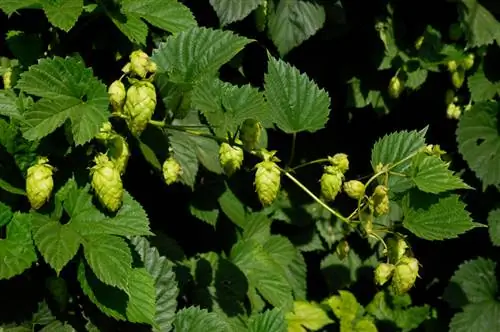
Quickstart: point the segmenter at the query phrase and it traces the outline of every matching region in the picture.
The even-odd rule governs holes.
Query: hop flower
[[[164,179],[167,185],[169,185],[179,180],[179,179],[182,174],[182,168],[181,166],[175,158],[171,156],[171,157],[167,158],[163,164],[163,173]]]
[[[475,57],[473,53],[469,53],[463,62],[463,66],[465,70],[469,70],[473,67],[474,63],[474,61]]]
[[[126,91],[125,86],[120,80],[116,80],[109,86],[108,90],[108,94],[110,102],[115,112],[121,112],[125,102],[126,96]]]
[[[343,178],[343,175],[339,168],[334,166],[326,166],[325,171],[322,176],[320,181],[321,189],[321,195],[325,201],[333,201],[341,190]]]
[[[388,92],[391,98],[397,99],[400,95],[404,88],[404,87],[400,79],[396,76],[395,76],[393,77],[392,77],[389,83]]]
[[[12,69],[10,68],[2,75],[3,81],[4,89],[11,89],[12,85]]]
[[[262,127],[259,121],[252,119],[246,119],[243,123],[240,129],[240,134],[239,136],[245,148],[249,150],[254,150],[258,143],[260,138]]]
[[[452,72],[451,75],[451,79],[452,83],[456,89],[458,89],[463,85],[465,78],[465,73],[463,68],[458,68],[457,70]]]
[[[99,140],[106,141],[111,138],[111,137],[114,133],[111,123],[108,121],[107,121],[103,123],[100,129],[100,132],[94,137]]]
[[[447,118],[452,119],[459,119],[461,115],[461,111],[462,112],[460,107],[453,103],[452,103],[448,105],[447,110]]]
[[[418,37],[415,43],[415,48],[416,50],[420,50],[420,49],[422,45],[424,40],[424,36],[420,36],[419,39]]]
[[[452,60],[447,62],[447,67],[449,72],[455,72],[457,70],[458,66],[456,61]]]
[[[350,250],[350,248],[349,243],[345,240],[341,240],[343,241],[340,241],[336,248],[336,252],[339,258],[342,260],[347,256]]]
[[[139,81],[135,83],[128,89],[124,109],[125,113],[128,117],[127,122],[129,128],[134,135],[140,135],[144,130],[151,119],[155,109],[157,100],[155,88],[152,83],[145,81]]]
[[[48,159],[45,157],[40,157],[35,165],[31,166],[27,171],[26,190],[28,199],[33,209],[39,209],[49,200],[54,185],[52,176],[53,174],[53,167],[48,164]]]
[[[365,189],[365,187],[363,183],[357,180],[352,180],[345,183],[344,182],[343,188],[347,195],[352,198],[357,200],[361,199],[364,195]]]
[[[91,169],[91,178],[92,176],[91,184],[101,204],[109,210],[113,212],[117,211],[121,207],[123,196],[123,186],[119,171],[117,169],[114,162],[109,159],[107,155],[103,154],[98,154],[94,159],[95,164]]]
[[[419,266],[418,260],[414,258],[407,257],[403,257],[400,261],[396,266],[392,280],[392,287],[396,294],[402,294],[407,292],[414,284],[418,276]]]
[[[391,277],[396,267],[392,264],[384,263],[380,263],[375,270],[374,275],[374,279],[376,284],[381,286],[385,284]]]
[[[130,150],[128,144],[126,140],[123,136],[118,135],[114,135],[110,141],[108,154],[114,163],[116,168],[121,175],[125,172],[128,162],[130,155]]]
[[[229,144],[225,142],[221,144],[219,151],[219,157],[220,163],[226,174],[230,176],[241,167],[244,157],[243,151],[240,147],[234,146],[234,147]],[[241,144],[241,140],[236,140],[236,143]]]
[[[408,247],[408,245],[405,240],[399,237],[395,238],[396,237],[392,237],[387,240],[388,253],[387,251],[387,253],[389,260],[390,261],[394,263],[398,263],[404,256]]]
[[[389,206],[388,188],[383,185],[378,185],[375,189],[372,198],[373,202],[373,206],[375,214],[379,216],[387,214],[389,212],[390,204]]]
[[[348,157],[346,154],[342,153],[337,153],[332,157],[328,157],[328,159],[332,165],[333,166],[339,169],[342,174],[346,174],[345,173],[349,168],[349,162]]]
[[[257,169],[254,182],[259,199],[262,205],[266,206],[271,204],[276,198],[280,188],[281,173],[279,168],[275,162],[279,160],[274,157],[274,151],[265,157],[265,160],[257,164],[256,167]]]
[[[130,71],[141,78],[145,78],[148,72],[153,73],[156,71],[157,67],[155,63],[151,61],[148,55],[144,52],[140,50],[135,50],[130,55]]]

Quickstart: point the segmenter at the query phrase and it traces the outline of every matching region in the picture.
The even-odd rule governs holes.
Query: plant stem
[[[320,159],[319,159],[303,163],[299,165],[292,168],[291,170],[295,171],[295,170],[311,165],[321,163],[326,163],[330,161],[326,158],[322,158]]]
[[[288,169],[292,164],[295,154],[296,144],[296,140],[297,136],[296,133],[293,133],[292,136],[292,144],[290,156],[289,160],[285,168]]]

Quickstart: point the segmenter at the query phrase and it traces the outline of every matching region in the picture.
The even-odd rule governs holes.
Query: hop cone
[[[407,257],[403,257],[396,267],[394,271],[392,282],[392,287],[396,294],[402,294],[407,292],[414,284],[418,275],[419,265],[417,259]]]
[[[270,205],[276,198],[280,188],[280,170],[275,162],[270,160],[264,160],[256,165],[257,169],[255,177],[255,182],[256,189],[260,202],[265,206]]]
[[[144,79],[148,73],[148,72],[152,73],[156,71],[156,63],[152,62],[148,55],[144,52],[140,50],[135,50],[130,55],[130,71],[134,74]]]
[[[26,191],[28,199],[33,209],[40,209],[49,199],[54,185],[52,176],[53,172],[53,167],[48,164],[48,158],[42,157],[38,159],[36,164],[27,169]]]
[[[325,201],[331,201],[335,200],[336,196],[340,191],[342,186],[343,176],[342,172],[337,167],[333,166],[326,166],[325,171],[322,176],[320,181],[321,189],[321,195]]]
[[[382,185],[379,185],[375,188],[373,196],[373,202],[374,210],[375,214],[379,216],[384,215],[388,213],[390,208],[390,204],[388,194],[388,188]]]
[[[357,200],[363,197],[365,191],[365,187],[363,183],[357,180],[352,180],[347,182],[345,182],[343,187],[346,194],[350,197]]]
[[[125,86],[120,80],[116,80],[109,86],[108,91],[108,96],[111,104],[115,112],[121,112],[125,102],[126,96],[126,91]]]
[[[243,151],[240,147],[234,146],[234,147],[227,143],[222,143],[219,150],[219,157],[220,163],[226,174],[230,176],[240,168],[244,159],[244,155]],[[241,141],[235,141],[241,144]]]
[[[99,140],[106,141],[109,139],[110,139],[114,132],[111,123],[108,121],[107,121],[103,123],[100,129],[100,132],[94,137]]]
[[[121,175],[125,172],[128,161],[130,156],[130,152],[128,144],[125,138],[119,135],[114,135],[110,142],[109,150],[108,154],[114,162],[116,168]]]
[[[243,123],[240,129],[240,138],[243,143],[244,147],[249,150],[253,150],[256,148],[260,138],[262,127],[259,121],[252,119],[246,119]]]
[[[337,153],[332,157],[328,157],[329,160],[332,165],[333,166],[339,169],[342,174],[345,174],[346,172],[349,168],[349,162],[348,157],[346,154],[342,153]]]
[[[374,275],[375,283],[381,286],[385,284],[391,277],[396,267],[392,264],[384,263],[380,263],[375,270]]]
[[[166,159],[163,165],[163,173],[164,179],[167,185],[169,185],[175,182],[177,182],[182,174],[182,168],[180,164],[172,157],[168,157],[170,158]]]
[[[12,88],[12,69],[10,68],[2,75],[4,88],[5,89],[7,90]]]
[[[157,100],[155,88],[152,83],[145,81],[139,81],[135,83],[128,89],[124,109],[124,111],[128,118],[127,121],[129,128],[134,135],[140,135],[145,129],[155,110]]]
[[[91,183],[94,190],[101,204],[109,210],[113,212],[117,211],[120,207],[122,203],[123,193],[123,186],[119,171],[116,168],[115,164],[104,154],[99,154],[94,159],[95,165],[91,169],[91,174],[92,178]]]

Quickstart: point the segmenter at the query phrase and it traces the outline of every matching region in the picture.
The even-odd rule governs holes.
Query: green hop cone
[[[230,176],[235,172],[240,169],[244,158],[244,154],[243,150],[239,147],[235,146],[234,147],[229,144],[225,142],[221,144],[219,151],[219,157],[220,163],[226,174]],[[241,144],[241,141],[237,140],[236,139],[236,143]]]
[[[132,134],[139,136],[144,130],[151,119],[155,109],[157,101],[155,88],[153,84],[147,81],[137,81],[128,89],[124,109],[125,114],[127,117],[127,123]]]
[[[109,159],[107,155],[103,154],[98,154],[94,159],[95,164],[91,169],[91,184],[101,204],[109,210],[115,212],[119,209],[122,204],[123,194],[124,191],[120,173],[117,169],[114,162]]]
[[[380,263],[376,268],[374,272],[374,280],[376,284],[381,286],[385,284],[391,277],[392,276],[395,269],[395,266],[392,264],[384,263]]]
[[[452,60],[447,62],[447,67],[448,71],[452,73],[456,71],[458,67],[458,65],[456,61]]]
[[[357,180],[350,180],[352,181],[345,182],[343,186],[344,192],[350,197],[354,199],[358,200],[364,197],[365,187],[363,183]]]
[[[348,253],[349,255],[350,247],[348,241],[344,240],[343,240],[339,242],[336,248],[336,252],[339,258],[342,260],[347,257]]]
[[[163,174],[165,182],[167,185],[171,185],[179,180],[181,175],[182,175],[182,167],[174,157],[170,156],[171,157],[167,158],[163,164]]]
[[[255,182],[254,182],[259,199],[263,206],[267,206],[271,204],[276,198],[280,188],[281,173],[279,167],[273,159],[269,159],[261,162],[256,165],[257,170],[255,176]]]
[[[111,138],[114,134],[113,127],[112,129],[112,124],[108,121],[107,121],[102,124],[102,125],[99,132],[95,137],[97,139],[102,141],[106,141]]]
[[[335,200],[336,196],[341,191],[343,179],[343,175],[339,168],[334,166],[326,166],[323,174],[320,180],[321,190],[321,194],[322,198],[326,201],[331,201]]]
[[[418,276],[419,266],[418,260],[414,258],[407,257],[403,257],[400,261],[395,267],[391,285],[396,294],[403,294],[407,292],[414,284]]]
[[[254,150],[258,145],[261,134],[262,126],[259,121],[252,119],[246,119],[243,123],[240,129],[240,133],[239,137],[243,144],[246,150]]]
[[[464,82],[465,78],[465,71],[464,69],[460,67],[455,71],[451,73],[451,79],[453,86],[457,89],[461,88]]]
[[[399,262],[405,255],[408,248],[408,245],[404,239],[399,237],[392,237],[387,240],[387,247],[388,251],[387,254],[389,258],[389,261],[395,264]]]
[[[117,112],[121,112],[125,102],[126,98],[126,91],[125,86],[120,80],[116,80],[109,86],[108,91],[108,95],[109,99],[114,111]]]
[[[460,117],[462,112],[461,107],[453,103],[452,103],[448,105],[447,110],[447,118],[452,119],[458,120]]]
[[[156,70],[156,63],[152,62],[148,55],[144,52],[140,50],[135,50],[130,55],[130,72],[140,77],[141,78],[145,78],[148,73],[154,73]]]
[[[398,99],[401,94],[404,88],[404,86],[400,79],[396,76],[392,77],[389,83],[388,90],[389,95],[391,98]]]
[[[34,209],[40,209],[49,199],[54,185],[52,176],[53,174],[53,167],[48,164],[48,159],[45,157],[39,157],[36,164],[28,168],[27,172],[26,187],[27,196],[31,206]]]
[[[422,45],[424,40],[424,36],[420,36],[419,39],[418,37],[415,43],[415,48],[416,50],[420,50],[420,49]]]
[[[349,162],[348,157],[346,154],[342,153],[337,153],[332,157],[328,157],[329,162],[330,160],[331,165],[339,169],[342,174],[345,174],[346,172],[349,168]]]
[[[130,150],[128,144],[126,140],[123,136],[118,135],[114,135],[109,142],[109,148],[108,155],[114,163],[116,168],[122,176],[125,172],[128,162],[130,155]]]
[[[465,59],[464,59],[462,64],[465,70],[470,70],[474,65],[474,61],[475,57],[473,53],[469,53]]]
[[[3,85],[5,90],[6,89],[7,90],[12,88],[12,70],[10,67],[2,76],[3,80]]]
[[[372,194],[373,205],[374,211],[377,216],[385,215],[389,212],[390,204],[388,194],[388,188],[383,185],[378,185],[375,189],[373,195]]]

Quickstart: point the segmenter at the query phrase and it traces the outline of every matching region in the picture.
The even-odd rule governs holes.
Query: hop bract
[[[163,164],[163,173],[164,179],[167,185],[169,185],[173,183],[178,181],[182,173],[182,168],[181,166],[175,158],[171,156],[171,157],[167,158]]]
[[[403,90],[404,87],[400,79],[396,76],[395,76],[393,77],[392,77],[389,83],[388,92],[391,98],[397,99],[400,95]]]
[[[357,180],[352,180],[345,183],[344,184],[343,189],[344,187],[344,192],[350,197],[357,200],[361,199],[364,195],[365,189],[365,187],[363,183]]]
[[[31,166],[27,171],[26,190],[28,199],[32,208],[37,209],[41,208],[49,199],[54,185],[52,176],[53,174],[53,167],[48,164],[48,159],[44,157],[40,157],[35,165]]]
[[[116,80],[109,86],[108,91],[108,95],[109,99],[114,111],[117,112],[121,112],[125,102],[126,96],[126,91],[125,86],[120,80]]]
[[[390,261],[394,263],[398,263],[405,255],[407,248],[408,250],[408,245],[405,240],[399,237],[392,237],[387,240],[388,253],[387,251],[388,256]]]
[[[277,164],[271,159],[269,160],[265,160],[257,164],[256,167],[257,169],[255,177],[255,185],[258,196],[261,203],[265,206],[270,205],[276,198],[280,188],[281,173],[279,168]]]
[[[329,201],[333,201],[342,188],[343,175],[339,168],[334,166],[326,166],[323,174],[320,181],[321,189],[321,195],[324,200]]]
[[[407,292],[414,284],[418,275],[419,265],[417,259],[408,257],[403,257],[399,263],[396,266],[392,280],[391,284],[396,294],[402,294]]]
[[[99,133],[94,137],[99,140],[106,141],[111,138],[111,137],[114,133],[111,123],[108,121],[107,121],[102,124]]]
[[[107,155],[103,154],[98,154],[94,159],[95,164],[91,169],[91,175],[92,177],[91,184],[99,200],[104,207],[113,212],[117,211],[121,207],[123,196],[123,186],[119,171],[116,168],[114,162],[109,159]]]
[[[127,142],[125,138],[119,135],[114,135],[112,139],[110,139],[109,149],[108,154],[111,158],[120,174],[124,173],[126,169],[130,155],[130,150]]]
[[[140,135],[144,130],[151,119],[155,109],[157,100],[155,88],[153,84],[147,81],[137,81],[128,89],[124,109],[125,115],[128,117],[127,122],[129,128],[134,135]]]
[[[221,144],[219,151],[219,157],[220,163],[226,174],[230,176],[235,172],[240,169],[244,158],[244,154],[243,150],[239,147],[235,146],[234,147],[229,144],[225,142]],[[238,140],[235,142],[241,144],[241,141]]]
[[[252,119],[246,119],[243,123],[240,129],[240,138],[245,148],[249,150],[253,150],[257,147],[261,134],[262,126],[259,121]]]
[[[7,90],[12,88],[12,69],[10,68],[2,75],[4,88],[5,89]]]
[[[451,73],[451,79],[452,83],[456,89],[459,89],[463,85],[465,78],[465,73],[463,68],[459,67],[457,70]]]
[[[346,154],[342,153],[337,153],[332,157],[328,157],[329,162],[330,160],[331,165],[339,169],[342,174],[345,174],[346,172],[349,168],[349,162],[348,157]]]
[[[373,202],[373,206],[375,214],[379,216],[384,215],[388,213],[390,208],[390,203],[388,195],[388,188],[383,185],[378,185],[375,189],[372,198]]]
[[[140,50],[135,50],[130,55],[130,72],[144,79],[148,73],[154,73],[157,68],[155,63],[151,61],[148,55],[144,52]]]
[[[391,277],[396,267],[392,264],[384,263],[380,263],[375,270],[374,275],[374,279],[376,284],[381,286],[385,284]]]

